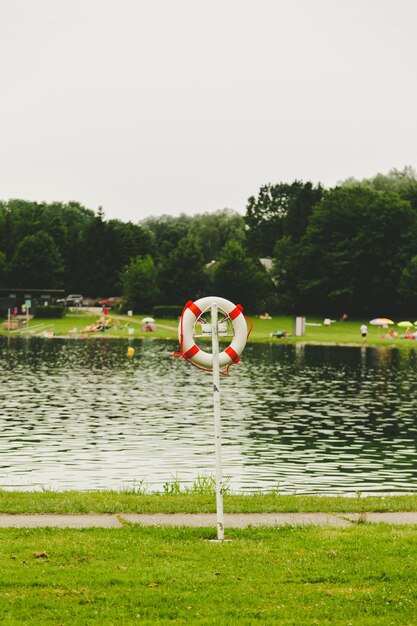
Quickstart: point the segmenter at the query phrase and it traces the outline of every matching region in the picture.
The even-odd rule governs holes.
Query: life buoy
[[[223,351],[219,353],[219,364],[221,368],[226,367],[232,364],[240,361],[240,355],[245,347],[248,334],[246,321],[243,313],[243,309],[241,305],[236,305],[226,299],[209,295],[194,302],[190,301],[186,304],[181,317],[178,330],[180,345],[180,353],[177,354],[203,369],[212,370],[213,366],[213,358],[212,354],[201,350],[194,341],[193,334],[197,319],[206,311],[210,308],[213,303],[217,303],[219,309],[229,317],[232,323],[234,331],[234,336],[230,345]]]

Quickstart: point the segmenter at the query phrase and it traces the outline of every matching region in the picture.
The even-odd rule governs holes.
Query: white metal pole
[[[223,500],[222,460],[221,459],[221,431],[220,408],[220,377],[218,331],[218,307],[217,303],[212,303],[211,308],[212,338],[213,377],[213,397],[214,419],[215,448],[216,466],[216,500],[217,522],[217,537],[219,541],[224,541],[224,523]]]

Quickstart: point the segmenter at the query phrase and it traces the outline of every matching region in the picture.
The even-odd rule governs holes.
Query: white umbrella
[[[380,326],[387,326],[391,324],[394,324],[394,321],[393,321],[388,318],[384,318],[380,317],[382,318],[377,318],[373,319],[369,322],[371,325]]]

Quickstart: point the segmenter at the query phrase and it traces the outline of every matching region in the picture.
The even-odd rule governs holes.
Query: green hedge
[[[173,318],[175,319],[181,316],[183,309],[183,307],[175,305],[174,306],[155,306],[153,309],[153,317],[158,318]]]
[[[38,319],[63,318],[65,314],[65,306],[38,306],[34,308],[34,317]]]

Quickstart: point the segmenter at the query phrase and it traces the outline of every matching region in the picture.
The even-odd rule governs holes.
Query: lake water
[[[211,376],[170,355],[177,347],[177,343],[151,340],[135,341],[136,358],[127,358],[128,343],[121,340],[0,339],[0,489],[78,489],[127,488],[144,483],[150,491],[163,489],[163,484],[178,476],[186,485],[201,475],[214,474],[214,456]],[[395,493],[417,491],[417,439],[416,352],[389,349],[287,345],[278,342],[268,345],[248,344],[240,364],[231,368],[230,376],[221,380],[222,402],[223,469],[234,492],[278,490],[283,493]]]

